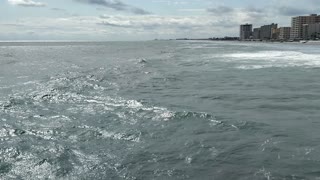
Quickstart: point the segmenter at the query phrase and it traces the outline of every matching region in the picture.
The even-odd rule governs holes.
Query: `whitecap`
[[[258,69],[276,67],[280,68],[291,67],[320,67],[320,55],[318,54],[305,53],[301,52],[291,51],[261,51],[257,52],[245,53],[241,53],[225,54],[221,56],[223,57],[222,61],[226,62],[241,63],[235,67],[238,69]]]

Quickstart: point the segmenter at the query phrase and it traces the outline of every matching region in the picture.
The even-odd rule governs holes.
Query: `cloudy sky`
[[[114,0],[0,0],[0,40],[96,40],[109,41],[126,40],[146,40],[153,39],[190,37],[194,38],[209,37],[238,36],[239,23],[252,23],[256,26],[273,23],[277,23],[281,26],[289,26],[291,17],[299,15],[304,15],[312,13],[316,13],[320,14],[320,0],[222,0]]]

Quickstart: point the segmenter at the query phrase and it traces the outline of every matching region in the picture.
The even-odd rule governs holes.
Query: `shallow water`
[[[129,180],[152,179],[239,179],[243,180],[256,179],[320,179],[320,112],[320,62],[319,45],[295,44],[188,41],[151,41],[146,42],[66,43],[0,43],[0,179],[125,179]]]

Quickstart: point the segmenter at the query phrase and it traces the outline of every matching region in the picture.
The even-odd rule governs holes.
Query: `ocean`
[[[7,180],[15,179],[32,180],[40,179],[103,180],[185,180],[297,180],[320,179],[320,45],[289,43],[233,42],[197,41],[147,41],[145,42],[0,42],[0,179]]]

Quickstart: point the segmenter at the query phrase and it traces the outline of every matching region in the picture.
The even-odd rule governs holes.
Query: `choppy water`
[[[301,44],[283,44],[224,42],[196,42],[156,41],[152,42],[65,43],[0,43],[0,179],[120,179],[132,180],[209,179],[267,180],[320,179],[320,50],[320,46]]]

